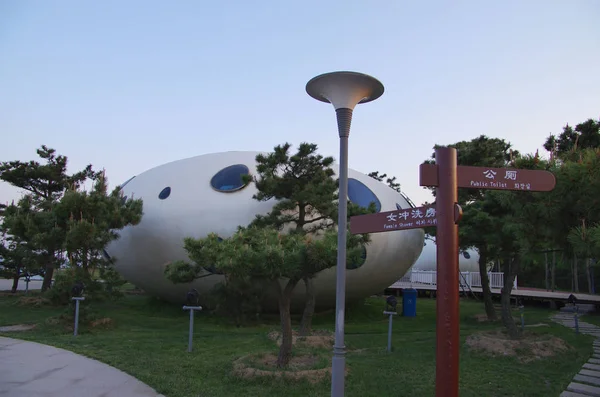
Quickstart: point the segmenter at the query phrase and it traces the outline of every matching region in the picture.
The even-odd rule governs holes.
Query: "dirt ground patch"
[[[110,318],[106,317],[108,318],[101,318],[97,320],[92,321],[89,325],[93,328],[102,327],[109,327],[113,325],[114,324],[114,320]]]
[[[535,360],[553,356],[571,348],[564,340],[550,335],[525,334],[518,340],[511,340],[504,332],[498,331],[475,333],[467,337],[466,343],[471,349],[475,350],[484,351],[493,355],[514,356],[523,362],[529,362]]]
[[[275,377],[293,380],[307,380],[311,383],[317,383],[327,378],[331,375],[331,370],[330,363],[327,367],[314,369],[322,360],[319,356],[309,354],[296,356],[292,357],[287,368],[283,369],[276,368],[277,355],[268,353],[269,354],[250,355],[239,358],[233,364],[233,371],[234,375],[244,378],[269,377]],[[346,375],[349,370],[346,369]]]
[[[28,306],[39,307],[50,304],[50,302],[47,298],[38,296],[21,296],[17,301],[17,305],[22,306]]]
[[[310,336],[299,336],[297,331],[292,331],[292,345],[297,345],[295,344],[316,348],[326,348],[328,349],[332,347],[334,343],[334,337],[331,332],[322,330],[314,330]],[[268,338],[276,342],[279,347],[281,344],[281,336],[279,331],[273,331],[268,334]]]
[[[4,326],[0,326],[0,332],[11,332],[26,331],[34,329],[36,326],[36,324],[17,324],[19,325]]]

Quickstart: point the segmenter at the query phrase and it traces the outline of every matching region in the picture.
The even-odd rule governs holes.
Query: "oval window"
[[[213,176],[210,182],[212,188],[220,192],[230,192],[240,190],[246,186],[242,178],[243,175],[249,174],[249,168],[242,164],[235,164],[227,167],[221,170]]]
[[[169,197],[171,192],[171,188],[170,187],[166,187],[159,193],[158,198],[162,200],[163,200]]]
[[[471,256],[466,250],[465,252],[464,250],[463,255],[466,259],[470,259],[471,257]]]
[[[350,270],[359,268],[360,267],[365,263],[367,256],[367,251],[365,246],[364,245],[360,248],[362,248],[362,252],[359,260],[355,263],[347,263],[346,268],[346,269]]]
[[[364,208],[368,208],[371,202],[374,202],[376,207],[376,212],[380,212],[381,208],[381,203],[377,197],[366,185],[354,178],[349,178],[348,183],[348,197],[351,202]]]

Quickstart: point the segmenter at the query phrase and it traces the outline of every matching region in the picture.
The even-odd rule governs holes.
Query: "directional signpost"
[[[495,190],[540,191],[552,191],[556,183],[554,174],[548,171],[504,168],[495,168],[464,166],[457,166],[457,182],[458,188],[465,188]],[[438,166],[434,164],[420,164],[420,186],[438,186]]]
[[[435,206],[431,205],[416,208],[404,209],[367,215],[357,216],[351,218],[350,230],[352,234],[373,233],[420,228],[437,225]]]
[[[551,191],[556,183],[554,175],[547,171],[461,166],[457,166],[457,153],[455,148],[442,147],[435,150],[436,164],[421,164],[420,169],[420,186],[436,187],[436,204],[421,207],[351,217],[350,229],[352,234],[373,233],[403,230],[433,226],[437,227],[437,253],[436,348],[436,397],[458,397],[459,373],[459,292],[456,283],[459,274],[458,257],[458,223],[462,215],[462,210],[458,204],[458,188],[528,191]]]

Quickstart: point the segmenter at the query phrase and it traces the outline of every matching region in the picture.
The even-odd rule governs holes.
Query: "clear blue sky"
[[[398,177],[404,191],[419,205],[431,195],[418,185],[418,165],[431,155],[434,144],[447,144],[484,134],[507,139],[521,152],[535,152],[550,132],[559,132],[565,123],[575,124],[600,115],[600,0],[425,1],[263,1],[49,0],[4,0],[0,2],[0,160],[33,160],[36,148],[44,143],[69,157],[72,172],[91,162],[95,168],[105,168],[112,186],[159,164],[206,153],[235,150],[269,150],[278,143],[317,142],[323,154],[338,157],[338,141],[334,111],[330,105],[315,101],[305,93],[305,83],[315,75],[336,70],[353,70],[373,75],[385,84],[386,92],[379,100],[355,108],[350,144],[350,167],[366,173],[375,169]],[[4,184],[0,185],[0,202],[18,197],[18,192]]]

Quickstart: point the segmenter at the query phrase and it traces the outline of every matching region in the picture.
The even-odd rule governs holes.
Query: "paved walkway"
[[[10,291],[14,282],[10,279],[0,279],[0,291]],[[40,290],[43,282],[43,280],[31,280],[28,286],[29,290]],[[18,284],[18,291],[25,291],[26,287],[26,284],[24,280],[20,280]]]
[[[560,397],[600,397],[600,327],[584,322],[580,317],[578,322],[579,330],[582,334],[594,335],[597,339],[593,343],[593,347],[594,351],[592,357],[583,366],[579,373],[574,376],[572,381],[564,392],[560,394]],[[574,313],[562,312],[551,317],[552,320],[570,328],[575,328]]]
[[[41,344],[8,338],[0,337],[0,396],[5,397],[158,397],[164,397],[145,384],[117,369],[92,359],[87,358],[69,351]]]

